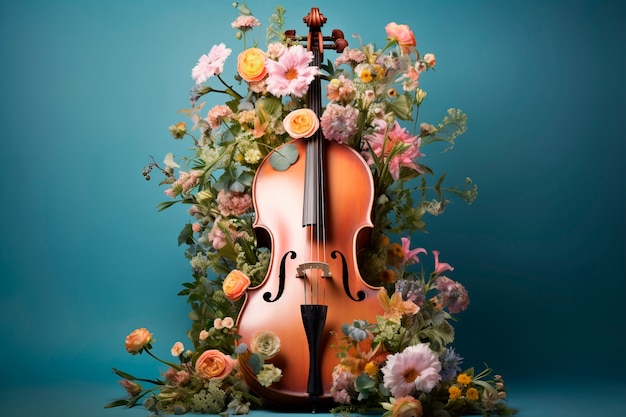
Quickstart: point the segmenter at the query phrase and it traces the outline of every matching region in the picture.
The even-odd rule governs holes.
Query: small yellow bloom
[[[392,256],[398,258],[402,258],[403,256],[403,250],[401,245],[397,243],[393,243],[392,245],[391,243],[390,249],[389,251]]]
[[[449,393],[449,397],[451,400],[460,398],[462,393],[460,389],[456,386],[454,385],[450,387],[448,391]]]
[[[479,398],[479,394],[477,389],[473,387],[471,388],[469,388],[466,393],[466,398],[469,400],[473,401],[477,401]]]
[[[471,377],[464,373],[462,373],[457,376],[457,383],[463,385],[468,385],[471,381]]]
[[[361,80],[366,83],[368,83],[372,81],[373,80],[373,76],[371,71],[369,69],[365,69],[361,72],[360,76]]]
[[[375,376],[378,372],[379,370],[378,366],[372,362],[368,362],[365,366],[364,371],[371,377]]]

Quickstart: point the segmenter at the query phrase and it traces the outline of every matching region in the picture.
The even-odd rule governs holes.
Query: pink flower
[[[336,59],[334,63],[335,67],[337,67],[344,64],[348,64],[354,68],[357,65],[366,61],[367,57],[362,50],[358,49],[345,48],[342,54]]]
[[[456,314],[466,309],[469,304],[469,299],[468,292],[462,284],[444,276],[437,277],[437,288],[440,293],[438,297],[443,309],[447,307],[451,313]]]
[[[313,53],[307,50],[299,44],[288,49],[281,54],[277,61],[269,60],[266,63],[268,71],[267,88],[270,93],[278,97],[289,95],[293,95],[299,97],[303,96],[308,90],[308,86],[319,73],[318,67],[309,65],[313,59]]]
[[[433,253],[435,260],[435,265],[433,273],[434,274],[438,275],[444,272],[448,271],[452,271],[455,269],[448,263],[443,263],[439,262],[439,256],[440,252],[436,250],[432,250],[431,252]]]
[[[427,344],[416,344],[408,347],[401,352],[396,353],[388,357],[385,365],[381,370],[383,374],[383,382],[385,387],[389,389],[395,398],[406,396],[418,391],[427,393],[431,391],[441,379],[439,373],[441,370],[441,365],[436,354],[431,350]]]
[[[222,219],[220,216],[215,221],[212,227],[207,236],[208,239],[213,247],[218,250],[221,249],[228,244],[229,239],[233,241],[239,238],[246,236],[247,233],[244,231],[237,231],[231,223]],[[225,233],[228,232],[229,236]]]
[[[192,230],[195,234],[196,233],[200,232],[202,227],[200,223],[198,222],[196,222],[192,224]]]
[[[353,82],[348,78],[343,75],[339,75],[338,78],[334,78],[328,83],[326,87],[327,93],[327,99],[345,104],[350,102],[355,98],[356,93]]]
[[[231,24],[232,28],[240,30],[244,32],[250,30],[256,26],[260,26],[261,24],[259,20],[253,16],[239,15]]]
[[[175,357],[176,357],[183,353],[184,349],[184,346],[182,342],[179,341],[175,343],[174,344],[171,349],[171,355]]]
[[[330,392],[335,402],[342,404],[350,404],[351,400],[349,391],[354,391],[355,376],[349,371],[338,364],[334,369],[332,375],[333,384],[331,388]]]
[[[400,173],[400,168],[404,166],[412,169],[421,173],[422,171],[418,165],[414,162],[417,158],[424,155],[419,152],[420,138],[412,135],[395,120],[390,128],[382,119],[376,119],[373,123],[375,126],[374,133],[364,136],[365,143],[363,155],[370,165],[375,162],[369,151],[373,152],[380,158],[384,158],[386,163],[388,163],[388,169],[393,179],[398,180]]]
[[[419,263],[419,259],[417,255],[420,253],[426,253],[427,251],[423,248],[418,248],[411,250],[410,247],[410,238],[404,237],[400,239],[402,243],[403,256],[405,264]]]
[[[234,322],[233,318],[229,317],[226,317],[222,320],[222,324],[224,328],[229,329],[233,328],[234,324]]]
[[[192,70],[192,77],[195,81],[197,85],[201,84],[213,76],[218,75],[223,71],[225,61],[232,51],[231,49],[227,48],[224,43],[222,43],[213,46],[208,54],[202,55],[199,59],[197,64]]]
[[[320,120],[323,133],[327,140],[334,140],[340,143],[345,143],[350,137],[356,133],[357,129],[357,124],[358,110],[349,105],[345,107],[331,102],[326,108]]]
[[[415,37],[413,33],[407,25],[403,24],[397,24],[394,22],[390,22],[385,28],[387,34],[389,39],[397,42],[403,54],[410,53],[412,48],[416,46],[416,41]]]
[[[177,370],[173,368],[169,368],[163,375],[163,377],[170,380],[173,384],[178,385],[183,385],[187,383],[191,378],[191,376],[188,371],[182,370]]]
[[[217,197],[218,208],[222,216],[228,216],[233,215],[238,216],[249,211],[252,206],[252,199],[250,194],[220,190]]]
[[[209,124],[212,129],[218,129],[221,125],[222,121],[227,118],[233,114],[232,110],[226,105],[217,105],[212,108],[208,113],[207,120]]]
[[[423,57],[424,60],[428,66],[429,67],[431,68],[435,66],[436,64],[436,59],[434,54],[430,53],[426,53]]]

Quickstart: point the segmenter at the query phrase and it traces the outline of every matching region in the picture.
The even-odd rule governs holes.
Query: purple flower
[[[452,382],[458,373],[461,372],[461,367],[457,366],[463,362],[463,358],[455,352],[453,348],[449,347],[448,346],[440,356],[440,361],[442,365],[442,369],[440,373],[442,380],[448,382]]]

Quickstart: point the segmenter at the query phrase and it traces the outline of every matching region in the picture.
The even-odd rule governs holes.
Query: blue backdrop
[[[479,197],[473,205],[452,204],[443,216],[430,219],[429,234],[413,237],[414,244],[442,251],[442,259],[456,267],[454,277],[468,288],[472,304],[459,318],[455,345],[469,366],[486,363],[505,376],[512,404],[527,412],[558,406],[551,396],[563,391],[566,399],[551,415],[578,415],[580,404],[610,405],[612,411],[624,408],[625,337],[625,205],[626,11],[622,1],[438,1],[353,2],[284,0],[288,26],[305,33],[301,18],[315,5],[328,17],[328,28],[341,28],[347,36],[358,31],[368,41],[382,42],[386,22],[408,23],[416,34],[419,50],[437,55],[437,70],[420,79],[429,94],[420,117],[434,123],[451,106],[462,108],[469,115],[469,129],[452,152],[426,149],[429,164],[459,184],[469,175],[479,186]],[[166,128],[180,119],[176,111],[187,106],[193,64],[217,41],[237,46],[230,24],[236,15],[230,1],[165,0],[31,0],[0,3],[0,93],[3,160],[0,169],[5,186],[0,221],[0,354],[4,376],[0,380],[0,408],[11,415],[84,416],[144,415],[101,407],[123,393],[110,367],[154,377],[158,368],[147,356],[132,357],[124,351],[124,337],[136,327],[148,327],[157,340],[154,351],[166,357],[173,341],[184,340],[188,323],[185,299],[175,296],[191,272],[175,239],[187,219],[184,206],[158,213],[155,206],[166,198],[155,181],[146,182],[140,171],[153,154],[159,162],[168,151],[183,155],[185,146],[172,140]],[[248,5],[264,25],[277,2],[249,0]]]

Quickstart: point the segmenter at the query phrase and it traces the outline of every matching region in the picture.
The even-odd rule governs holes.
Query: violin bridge
[[[316,261],[306,262],[301,264],[297,267],[297,271],[296,278],[305,278],[307,270],[318,269],[322,271],[321,278],[332,278],[332,274],[328,263]]]

